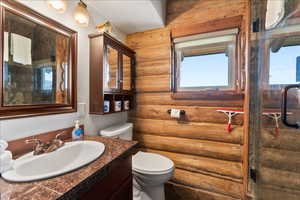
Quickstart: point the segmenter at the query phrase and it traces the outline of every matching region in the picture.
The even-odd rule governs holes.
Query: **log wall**
[[[244,146],[243,119],[242,115],[236,117],[233,122],[234,126],[233,132],[229,135],[226,129],[227,117],[223,114],[215,111],[219,108],[229,108],[242,109],[244,98],[221,100],[217,98],[213,100],[174,100],[171,95],[171,29],[185,25],[203,23],[215,20],[244,15],[247,4],[246,0],[190,0],[186,1],[178,0],[169,0],[167,8],[167,27],[144,32],[127,35],[127,44],[136,51],[137,62],[136,69],[136,101],[135,110],[130,114],[130,118],[134,124],[134,136],[140,143],[141,150],[159,153],[168,157],[174,161],[176,168],[173,178],[166,184],[166,194],[168,200],[222,200],[242,199],[244,194],[243,155]],[[186,111],[186,116],[184,120],[178,121],[170,118],[167,110],[172,108],[182,109]]]
[[[300,130],[285,127],[281,122],[279,125],[280,129],[280,135],[275,135],[274,126],[274,121],[267,121],[270,119],[264,119],[262,126],[263,126],[261,136],[261,148],[259,148],[260,159],[259,160],[259,181],[258,185],[261,195],[264,200],[278,200],[282,199],[295,200],[299,200],[300,196]]]

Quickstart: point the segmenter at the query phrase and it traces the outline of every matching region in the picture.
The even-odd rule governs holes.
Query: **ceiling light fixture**
[[[79,26],[81,26],[85,27],[89,25],[89,14],[87,9],[87,5],[81,0],[78,3],[76,8],[75,9],[73,16],[76,22]]]
[[[67,1],[65,0],[47,0],[47,4],[49,8],[56,11],[60,13],[64,13],[66,11],[67,7]]]

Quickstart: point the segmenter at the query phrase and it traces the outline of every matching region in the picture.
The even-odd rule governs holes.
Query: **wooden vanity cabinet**
[[[132,200],[132,186],[133,188],[132,181],[132,166],[131,164],[132,160],[130,155],[126,157],[122,157],[115,160],[113,162],[106,170],[104,177],[100,180],[95,183],[89,190],[81,195],[79,199],[82,200]]]
[[[135,52],[105,32],[100,34],[89,34],[90,42],[90,114],[107,114],[125,111],[132,109],[133,105],[134,78]],[[104,105],[104,101],[109,102],[108,107],[109,105],[109,112],[105,112]],[[121,110],[115,109],[115,103],[119,103]]]

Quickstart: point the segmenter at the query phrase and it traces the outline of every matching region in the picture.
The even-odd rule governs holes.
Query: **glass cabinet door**
[[[117,50],[112,47],[108,45],[106,49],[106,63],[104,69],[104,90],[107,91],[114,91],[119,89],[120,87],[119,82],[120,84],[119,76],[120,72],[118,58],[118,50]]]
[[[122,56],[122,63],[123,75],[122,79],[123,83],[123,90],[130,91],[132,88],[132,82],[131,78],[132,74],[131,68],[132,64],[132,58],[124,54]]]

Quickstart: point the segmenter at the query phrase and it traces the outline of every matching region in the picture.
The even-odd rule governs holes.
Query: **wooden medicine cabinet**
[[[111,36],[107,33],[89,34],[90,42],[90,114],[107,114],[126,111],[130,110],[133,106],[133,100],[134,82],[133,78],[134,74],[135,52]]]

